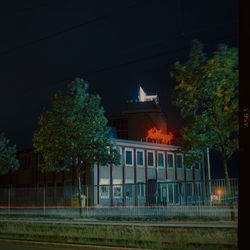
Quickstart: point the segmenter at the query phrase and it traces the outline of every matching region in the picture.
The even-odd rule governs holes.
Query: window
[[[109,185],[101,185],[100,188],[100,197],[103,198],[109,198]]]
[[[174,203],[174,193],[173,184],[168,184],[169,198],[168,202],[169,200],[169,203]]]
[[[179,191],[178,184],[174,184],[174,202],[175,204],[179,202]]]
[[[148,159],[148,165],[149,167],[153,167],[154,165],[154,152],[149,152],[147,153]]]
[[[170,154],[169,152],[167,155],[167,164],[168,168],[174,168],[174,158],[172,153]]]
[[[182,155],[177,155],[176,158],[176,164],[177,168],[183,168],[183,159]]]
[[[163,204],[167,202],[167,188],[165,183],[157,183],[157,199],[159,203],[159,204]]]
[[[164,154],[163,152],[158,152],[157,155],[157,166],[160,168],[164,168],[165,167],[165,163]]]
[[[192,196],[192,191],[193,193],[192,188],[192,183],[186,183],[186,195],[188,196]]]
[[[114,185],[113,188],[113,197],[116,198],[121,198],[122,196],[122,185]]]
[[[109,189],[110,191],[109,187],[110,187],[109,183],[109,179],[101,178],[100,179],[100,183],[99,181],[100,187],[100,198],[109,198]]]
[[[194,190],[196,196],[200,196],[201,194],[201,184],[199,183],[195,183]]]
[[[121,198],[123,196],[122,191],[122,180],[120,179],[114,179],[113,182],[113,198]]]
[[[139,199],[140,198],[144,198],[145,196],[145,184],[143,183],[138,183],[138,189],[137,190]]]
[[[126,198],[132,198],[133,196],[133,184],[126,184],[125,186],[125,190]]]
[[[144,152],[143,151],[139,151],[139,149],[136,153],[136,162],[137,166],[144,166]]]
[[[133,150],[131,149],[125,149],[125,165],[128,166],[133,166]]]

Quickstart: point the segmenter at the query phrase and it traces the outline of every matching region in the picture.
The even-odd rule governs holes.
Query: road
[[[238,227],[237,223],[226,222],[149,222],[127,221],[111,221],[80,219],[62,219],[28,218],[2,218],[1,217],[0,222],[24,222],[35,223],[58,224],[75,224],[80,225],[78,224],[85,225],[123,225],[130,226],[163,227],[183,227],[188,228],[186,227],[195,228],[236,228]]]
[[[55,243],[39,242],[32,241],[32,242],[27,241],[23,240],[10,240],[0,239],[0,249],[3,250],[122,250],[141,250],[143,249],[135,248],[129,248],[123,247],[125,248],[118,247],[120,248],[114,247],[100,246],[96,246],[72,244]],[[146,250],[148,249],[144,249],[142,250]]]

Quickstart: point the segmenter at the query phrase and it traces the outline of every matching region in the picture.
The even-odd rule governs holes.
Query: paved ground
[[[233,222],[178,222],[152,222],[124,221],[102,221],[90,219],[57,219],[37,218],[0,218],[0,222],[19,222],[40,223],[63,224],[71,224],[94,225],[117,225],[140,226],[163,227],[190,227],[195,228],[193,227],[200,228],[236,228],[238,227],[237,223]]]
[[[41,242],[21,240],[14,240],[0,239],[0,249],[3,250],[121,250],[119,249],[128,250],[141,250],[143,249],[138,248],[129,248],[123,247],[125,248],[117,247],[97,246],[84,245],[74,244],[54,243],[48,242]],[[143,250],[147,250],[148,249],[144,249]]]

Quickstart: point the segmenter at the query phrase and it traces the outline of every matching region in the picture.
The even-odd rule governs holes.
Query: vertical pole
[[[202,197],[203,203],[204,206],[207,200],[206,184],[206,180],[205,169],[204,170],[205,166],[204,154],[202,151],[202,178],[203,176],[202,181],[202,193],[203,199]],[[210,200],[210,197],[209,198]]]
[[[111,197],[110,201],[110,205],[113,206],[114,205],[113,198],[113,181],[112,168],[112,164],[110,164],[110,191],[109,189],[110,193],[110,197]]]
[[[97,205],[99,205],[100,201],[100,186],[99,188],[100,182],[100,165],[98,161],[97,170]]]
[[[11,197],[10,199],[11,193],[11,188],[9,188],[8,191],[8,213],[10,216],[10,207]]]
[[[211,189],[211,176],[210,165],[210,161],[209,148],[207,148],[207,161],[208,175],[209,189],[209,194],[210,196],[212,192]]]
[[[136,150],[134,147],[133,151],[134,149],[134,205],[137,206],[138,206],[138,197],[137,182],[137,169],[136,154]]]
[[[145,189],[145,198],[146,204],[148,207],[149,199],[149,192],[148,177],[148,172],[147,157],[147,150],[145,150],[144,156],[145,172],[145,187],[144,185]]]
[[[43,214],[45,215],[46,210],[45,212],[46,207],[44,206],[46,206],[45,199],[46,201],[45,192],[45,186],[44,184],[43,193]]]
[[[86,203],[87,208],[86,213],[87,218],[88,216],[88,197],[89,199],[88,194],[88,185],[86,185],[86,192],[87,196]]]

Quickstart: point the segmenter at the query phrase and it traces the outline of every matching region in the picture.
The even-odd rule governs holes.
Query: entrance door
[[[147,196],[146,194],[147,201],[147,205],[155,205],[156,203],[156,180],[154,179],[152,180],[148,180],[147,185]]]

